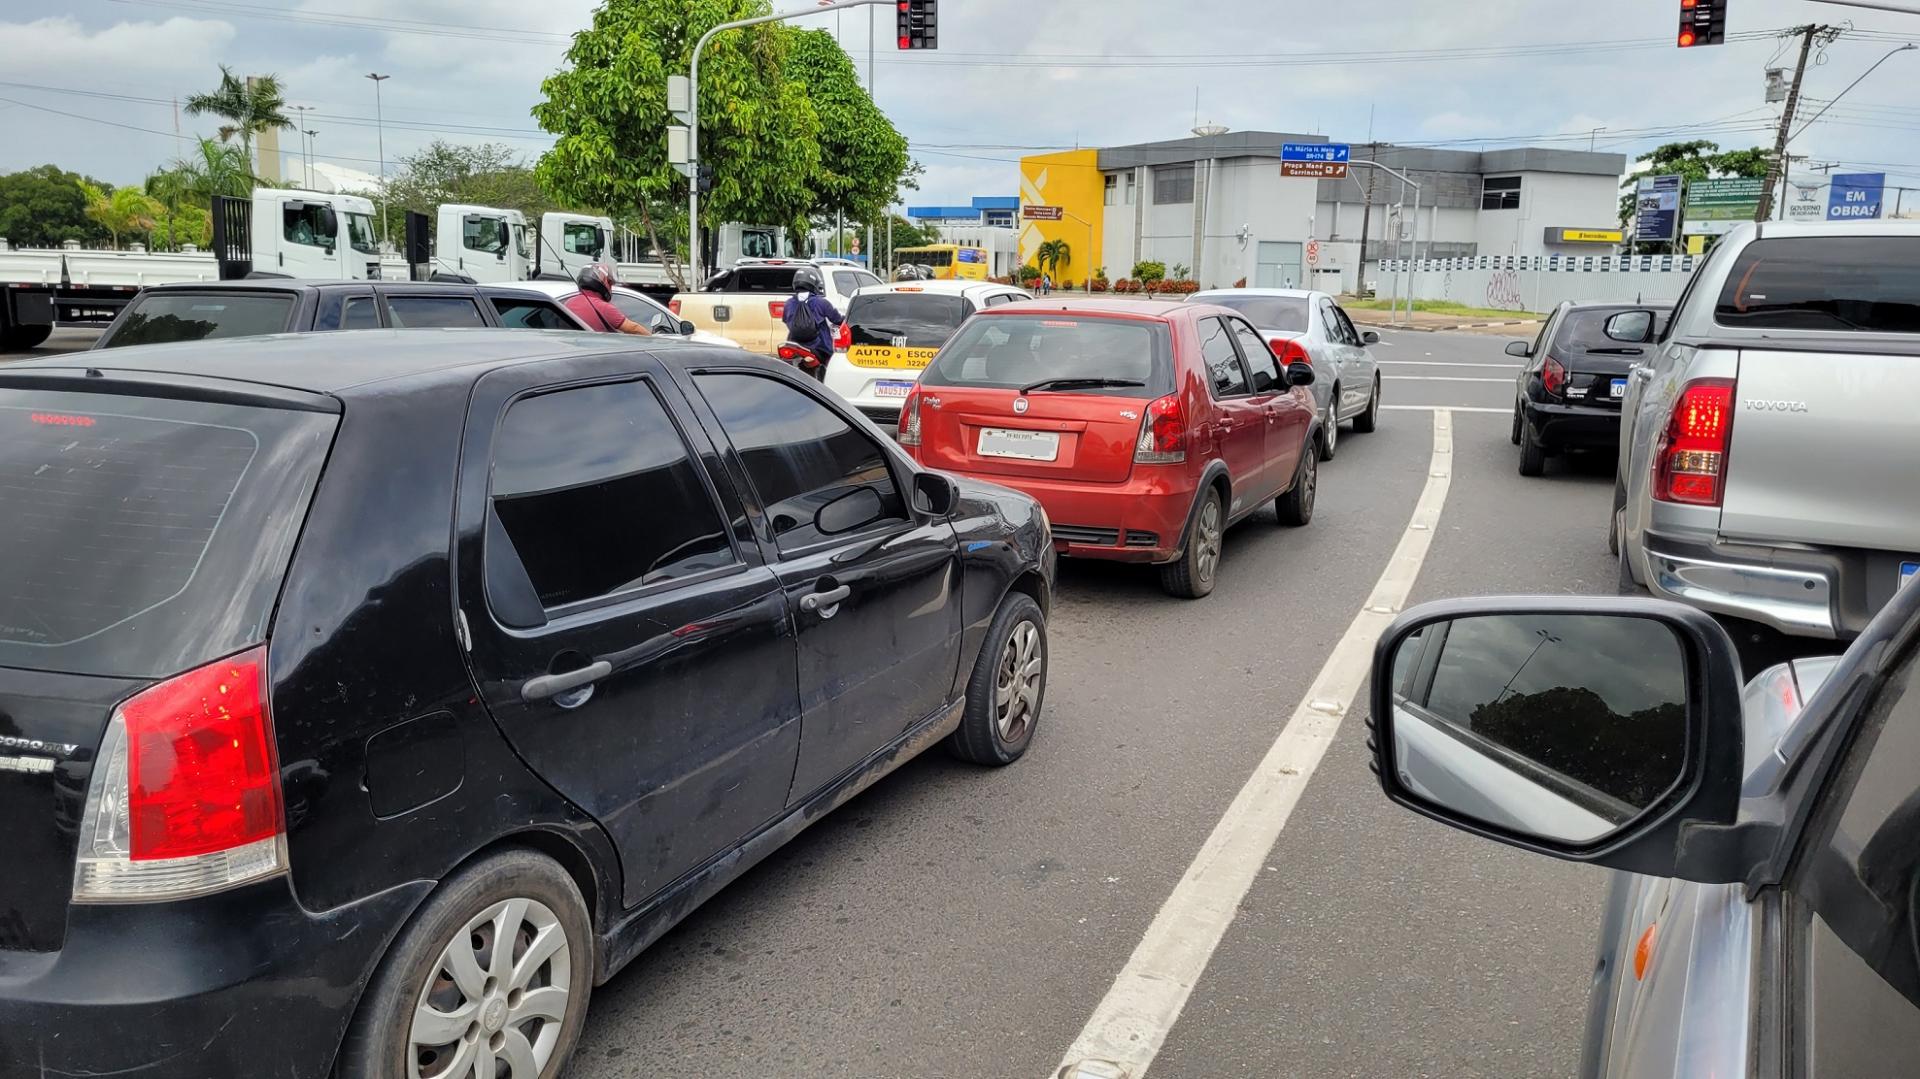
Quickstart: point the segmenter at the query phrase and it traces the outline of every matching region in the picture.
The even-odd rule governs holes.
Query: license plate
[[[1916,575],[1920,575],[1920,562],[1912,561],[1901,562],[1899,569],[1898,586],[1903,588],[1914,580]]]
[[[874,391],[876,396],[882,398],[895,398],[904,399],[911,393],[914,383],[903,381],[880,381],[875,384]]]
[[[1058,433],[987,428],[980,431],[977,447],[978,456],[1024,459],[1049,462],[1058,459],[1059,437]]]
[[[1620,399],[1624,397],[1627,385],[1627,379],[1623,378],[1616,378],[1611,380],[1609,393],[1611,398],[1616,399]]]

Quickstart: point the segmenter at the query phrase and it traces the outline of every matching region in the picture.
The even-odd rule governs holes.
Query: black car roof
[[[417,328],[280,334],[137,346],[0,364],[0,388],[12,375],[93,370],[222,379],[330,395],[371,383],[416,375],[458,371],[463,380],[473,380],[488,370],[534,359],[584,353],[610,353],[643,350],[666,362],[696,359],[739,361],[745,355],[739,350],[672,341],[664,347],[631,336],[580,331],[550,331],[506,328],[438,329]]]
[[[514,283],[506,282],[483,284],[426,281],[365,279],[304,279],[268,277],[230,280],[183,282],[174,282],[145,286],[141,292],[275,291],[284,292],[317,291],[333,289],[364,289],[373,285],[390,292],[424,291],[433,292],[468,292],[491,287],[512,288]]]

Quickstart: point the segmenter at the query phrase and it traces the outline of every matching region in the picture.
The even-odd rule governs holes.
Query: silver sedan
[[[1333,458],[1337,449],[1341,423],[1351,421],[1355,432],[1368,433],[1378,427],[1381,381],[1377,365],[1368,347],[1379,340],[1376,332],[1360,332],[1330,294],[1308,290],[1261,288],[1237,288],[1202,291],[1188,296],[1186,301],[1215,304],[1234,309],[1248,319],[1279,353],[1292,342],[1304,349],[1316,375],[1312,391],[1322,418],[1321,459]]]

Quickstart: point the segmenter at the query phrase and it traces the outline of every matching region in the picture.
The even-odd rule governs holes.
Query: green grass
[[[1536,313],[1474,307],[1448,301],[1420,300],[1413,303],[1413,309],[1419,312],[1494,319],[1532,318],[1536,319],[1545,317]],[[1377,298],[1369,300],[1345,300],[1341,305],[1349,309],[1386,311],[1390,309],[1391,301]]]

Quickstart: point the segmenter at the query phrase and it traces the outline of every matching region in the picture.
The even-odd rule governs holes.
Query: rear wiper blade
[[[1020,392],[1026,395],[1042,389],[1090,388],[1127,387],[1143,387],[1147,384],[1141,380],[1112,378],[1057,378],[1042,380],[1022,388]]]

